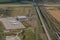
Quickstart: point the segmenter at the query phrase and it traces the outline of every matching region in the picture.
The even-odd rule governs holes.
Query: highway
[[[39,10],[37,9],[39,9],[36,5],[36,9],[40,18],[42,25],[45,31],[48,38],[48,40],[51,40],[51,38],[48,31],[46,27],[47,27],[47,25],[44,20]]]
[[[43,18],[42,13],[41,15],[41,11],[38,4],[35,2],[34,3],[34,5],[39,17],[41,21],[43,27],[47,36],[48,40],[52,40],[50,36],[47,28],[46,29],[47,25],[44,19]],[[37,35],[37,34],[36,33],[36,35]],[[34,0],[33,0],[33,1],[34,1]]]

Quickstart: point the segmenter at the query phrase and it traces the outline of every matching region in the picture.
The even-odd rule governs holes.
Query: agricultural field
[[[33,7],[29,6],[31,7],[27,6],[28,7],[24,6],[26,7],[22,6],[15,7],[13,6],[14,7],[7,6],[9,7],[3,6],[4,7],[0,6],[0,17],[9,17],[10,15],[10,17],[14,16],[12,17],[17,16],[23,15],[21,16],[25,15],[26,17],[26,15],[34,13],[33,11]]]
[[[49,7],[47,8],[49,13],[55,18],[56,18],[56,20],[60,22],[60,9],[56,7]]]
[[[60,17],[59,13],[60,15],[60,11],[59,7],[46,7],[46,9],[50,16],[51,21],[57,29],[58,30],[60,31]]]

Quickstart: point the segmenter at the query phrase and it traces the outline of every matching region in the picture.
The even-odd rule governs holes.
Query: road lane
[[[43,27],[45,31],[48,38],[48,40],[51,40],[51,38],[46,27],[47,27],[47,25],[42,17],[41,13],[40,12],[38,7],[36,5],[36,10],[38,14],[41,21]]]

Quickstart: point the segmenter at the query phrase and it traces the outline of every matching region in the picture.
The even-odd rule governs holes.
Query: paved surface
[[[3,22],[3,23],[5,27],[5,29],[22,29],[26,27],[22,24],[22,23],[18,21],[14,18],[13,17],[10,17],[6,18],[0,18],[0,21]]]

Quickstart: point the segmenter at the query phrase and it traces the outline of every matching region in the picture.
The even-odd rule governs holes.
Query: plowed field
[[[59,10],[56,8],[47,8],[48,11],[52,16],[56,18],[56,21],[57,19],[59,23],[60,21],[60,10]]]

